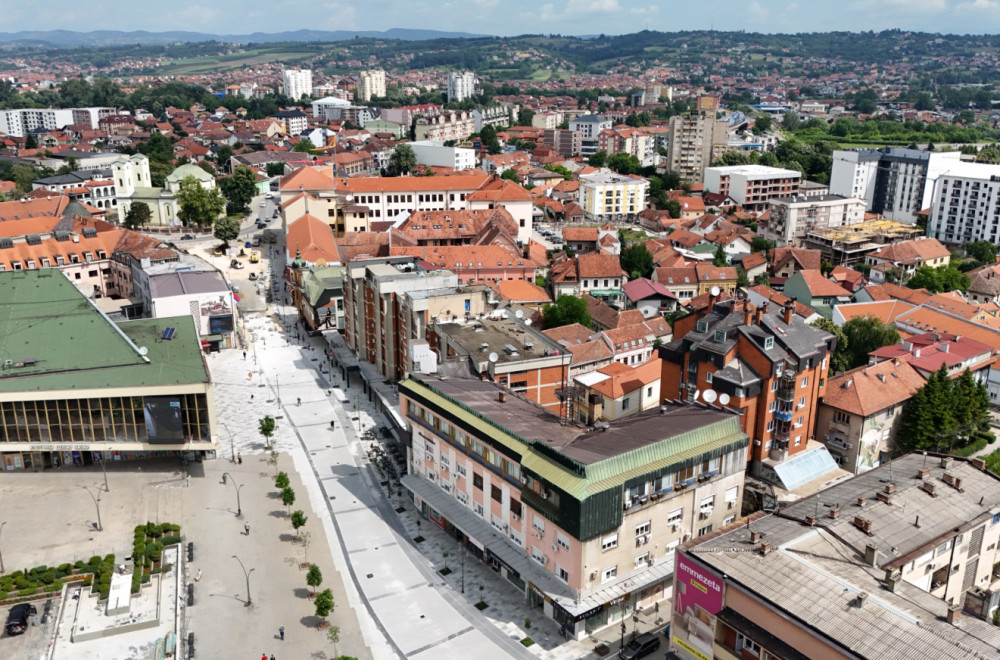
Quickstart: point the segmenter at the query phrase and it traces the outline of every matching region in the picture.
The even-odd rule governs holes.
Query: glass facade
[[[154,445],[211,442],[211,426],[206,393],[149,396],[134,396],[34,401],[0,401],[0,443],[29,443],[33,445],[17,459],[17,452],[4,452],[6,470],[59,465],[59,456],[83,452],[90,453],[88,445],[92,443],[141,443]],[[118,451],[108,447],[108,451],[117,457]],[[124,451],[134,455],[134,447]]]

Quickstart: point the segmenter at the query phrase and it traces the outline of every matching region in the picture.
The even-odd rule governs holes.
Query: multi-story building
[[[99,123],[102,118],[117,114],[116,108],[107,107],[89,107],[85,108],[69,108],[65,109],[43,108],[0,110],[0,132],[15,137],[25,137],[32,131],[38,129],[55,130],[76,124],[84,124],[96,131],[99,127]]]
[[[940,175],[959,163],[960,151],[943,152],[891,147],[880,149],[836,150],[832,153],[833,163],[830,180],[830,193],[865,200],[867,210],[884,216],[892,220],[915,225],[917,213],[931,206],[935,182]]]
[[[960,162],[955,162],[939,175],[933,193],[927,234],[946,244],[961,244],[981,240],[988,241],[995,244],[1000,243],[1000,213],[996,210],[1000,197],[1000,165]]]
[[[308,116],[303,112],[297,108],[293,108],[280,111],[273,116],[274,119],[280,122],[283,126],[285,133],[290,136],[298,136],[308,129]],[[321,147],[325,145],[313,145]]]
[[[551,413],[492,382],[480,380],[409,380],[399,384],[400,411],[410,430],[409,469],[402,481],[426,516],[454,536],[476,557],[490,564],[517,589],[576,638],[628,619],[637,609],[653,607],[667,596],[674,551],[683,543],[734,521],[740,510],[748,440],[731,412],[695,406],[671,405],[589,428]]]
[[[705,169],[728,149],[728,123],[724,120],[716,119],[715,112],[686,115],[677,115],[670,118],[670,131],[667,152],[667,168],[677,173],[685,181],[698,182],[703,180]]]
[[[478,93],[479,81],[474,72],[449,72],[447,79],[447,98],[449,102],[459,102],[465,100]]]
[[[671,652],[684,660],[774,658],[814,658],[879,660],[895,656],[974,660],[994,655],[1000,638],[989,620],[997,608],[998,590],[993,572],[1000,543],[1000,478],[985,470],[984,461],[909,454],[779,509],[775,514],[752,517],[677,551],[671,626]]]
[[[771,200],[768,207],[769,219],[758,222],[758,233],[768,240],[774,241],[777,245],[801,247],[808,232],[818,229],[853,225],[865,222],[865,204],[863,200],[855,198],[846,198],[839,195],[806,196],[798,195],[793,197],[780,198]]]
[[[653,135],[643,132],[638,129],[626,126],[618,126],[602,131],[598,136],[598,150],[610,154],[622,153],[635,156],[644,167],[654,164],[650,160],[655,152],[655,139]]]
[[[889,460],[897,447],[895,441],[903,406],[927,381],[904,360],[888,360],[875,365],[866,365],[830,378],[819,406],[816,428],[816,438],[825,444],[840,467],[856,474],[872,469]]]
[[[427,140],[406,143],[416,154],[416,162],[421,165],[451,168],[458,171],[476,168],[476,157],[474,149],[454,146],[446,146],[444,142]]]
[[[0,375],[0,459],[4,470],[38,470],[66,465],[79,465],[141,457],[175,456],[188,451],[211,457],[217,448],[213,387],[202,355],[198,332],[190,315],[114,323],[60,272],[47,268],[0,273],[0,336],[4,337],[5,364]],[[71,328],[73,341],[67,343],[64,328]]]
[[[629,220],[636,218],[639,213],[646,209],[649,186],[649,181],[641,177],[621,175],[611,171],[602,169],[598,172],[581,176],[579,180],[579,204],[588,220],[612,221]]]
[[[803,245],[807,249],[819,251],[822,259],[834,264],[850,267],[856,264],[864,262],[867,255],[883,246],[898,241],[910,240],[919,236],[923,233],[918,227],[889,220],[879,219],[848,226],[817,229],[807,232]]]
[[[789,303],[779,315],[768,312],[766,303],[757,309],[747,302],[730,299],[715,303],[674,322],[674,340],[658,348],[659,356],[663,361],[662,395],[666,399],[706,400],[713,404],[713,398],[739,412],[743,430],[753,440],[748,456],[753,474],[791,490],[797,479],[786,472],[782,464],[800,454],[826,449],[812,441],[819,397],[823,394],[828,368],[828,354],[833,348],[834,336],[806,324]],[[825,467],[818,460],[816,467]]]
[[[920,267],[926,265],[932,268],[947,266],[950,262],[951,252],[935,238],[921,237],[915,239],[888,244],[866,255],[865,262],[871,266],[869,274],[870,280],[876,284],[885,283],[889,270],[894,270],[897,276],[897,281],[904,282],[914,275]]]
[[[283,71],[283,89],[284,95],[297,102],[302,96],[311,97],[313,92],[312,77],[312,70],[293,69]]]
[[[580,154],[582,147],[582,132],[564,129],[545,129],[542,138],[542,144],[549,147],[561,155],[568,158],[576,156]]]
[[[599,151],[598,138],[601,132],[612,128],[614,122],[599,115],[593,114],[579,116],[569,122],[569,131],[579,131],[581,136],[581,144],[580,155],[588,157]]]
[[[620,305],[624,297],[622,289],[626,276],[621,267],[619,257],[615,255],[600,253],[590,253],[552,264],[549,275],[556,300],[563,295],[578,297],[587,294],[595,298]]]
[[[704,171],[704,191],[727,196],[747,210],[765,210],[772,199],[789,197],[798,193],[802,173],[797,171],[760,165],[738,165],[736,166],[708,167]]]
[[[575,395],[569,399],[572,409],[567,411],[566,416],[575,419],[582,424],[593,425],[603,420],[612,421],[658,407],[662,402],[660,391],[661,364],[658,357],[633,367],[617,361],[593,371],[574,376]]]
[[[351,102],[345,99],[331,96],[312,101],[311,105],[314,118],[323,118],[329,120],[340,119],[345,108],[351,107]]]
[[[371,261],[354,261],[345,266],[344,283],[345,341],[358,357],[372,363],[382,375],[388,378],[403,378],[410,365],[408,353],[408,330],[399,323],[405,293],[410,292],[454,288],[458,287],[458,277],[448,270],[429,270],[420,265],[418,259],[410,257],[389,257]]]
[[[414,140],[455,141],[465,140],[475,132],[475,121],[472,114],[466,111],[437,111],[419,114],[415,120],[414,135]]]
[[[507,107],[499,105],[495,105],[482,108],[473,109],[471,112],[474,122],[474,130],[476,133],[481,132],[482,128],[488,125],[498,129],[509,126],[510,124],[510,112]]]
[[[448,210],[469,208],[465,199],[472,193],[480,189],[491,177],[481,170],[471,170],[467,173],[451,176],[356,177],[336,180],[336,189],[339,194],[351,195],[353,204],[366,206],[374,220],[387,220],[405,212],[428,210]]]
[[[360,72],[358,76],[356,101],[366,102],[374,98],[382,98],[386,96],[386,74],[384,70],[380,69],[368,70]]]

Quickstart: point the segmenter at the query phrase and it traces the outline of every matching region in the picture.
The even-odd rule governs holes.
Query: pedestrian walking
[[[283,626],[279,627],[279,632],[280,638],[282,641],[284,640],[285,630]]]
[[[268,660],[267,654],[263,652],[261,660]]]
[[[273,653],[270,657],[270,660],[275,660],[275,657]]]
[[[247,357],[247,353],[244,349],[243,354],[243,358],[245,361]]]
[[[255,400],[254,399],[254,395],[252,392],[250,396],[251,401]]]
[[[245,535],[249,536],[250,530],[250,526],[248,522],[246,523],[245,524]]]

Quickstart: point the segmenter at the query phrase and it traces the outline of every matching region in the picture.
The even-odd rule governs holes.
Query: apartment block
[[[758,233],[768,240],[772,240],[779,246],[790,246],[801,247],[808,232],[818,229],[855,225],[865,221],[865,204],[863,200],[833,194],[816,196],[799,195],[771,200],[768,206],[769,218],[758,223]]]
[[[630,618],[639,609],[652,608],[668,596],[674,553],[681,544],[731,523],[740,512],[747,442],[734,413],[696,406],[670,405],[592,428],[563,419],[488,380],[410,379],[399,384],[400,412],[409,426],[408,472],[401,481],[425,516],[454,536],[475,557],[489,564],[531,603],[541,605],[544,612],[577,639]]]
[[[478,93],[479,89],[479,81],[477,76],[472,72],[449,72],[447,79],[447,97],[449,102],[459,102],[465,100]]]
[[[1000,537],[1000,482],[981,462],[912,453],[786,506],[774,514],[754,516],[676,552],[670,651],[684,659],[815,658],[880,660],[891,657],[924,657],[972,660],[995,655],[1000,636],[989,620],[997,606],[997,585],[993,573]]]
[[[283,85],[284,95],[296,101],[297,101],[304,95],[308,97],[312,96],[312,70],[292,69],[283,71]]]
[[[832,153],[833,162],[830,181],[830,193],[865,200],[867,210],[884,216],[892,220],[915,225],[917,213],[931,206],[934,186],[938,177],[959,163],[960,151],[943,152],[891,147],[880,149],[836,150]]]
[[[458,141],[466,139],[475,132],[475,120],[472,114],[466,111],[438,111],[431,113],[423,113],[418,115],[415,121],[414,136],[417,141],[426,140],[445,141],[454,140]]]
[[[649,186],[649,181],[640,177],[626,176],[603,169],[599,172],[580,176],[579,197],[579,204],[588,220],[615,221],[635,219],[640,212],[646,209]]]
[[[946,244],[961,244],[981,240],[988,241],[995,244],[1000,243],[1000,213],[997,209],[1000,204],[1000,165],[959,162],[951,166],[938,177],[934,189],[927,234]]]
[[[422,165],[451,168],[457,171],[474,169],[476,165],[476,157],[474,149],[454,146],[446,146],[444,142],[427,140],[421,140],[407,143],[416,155],[416,162]]]
[[[357,91],[356,101],[366,102],[374,98],[381,98],[386,96],[386,75],[385,71],[381,69],[369,70],[360,72],[358,76]]]
[[[753,440],[748,453],[752,474],[792,491],[798,477],[787,472],[782,464],[800,454],[826,449],[812,441],[819,397],[823,394],[828,368],[828,355],[833,347],[834,337],[808,325],[794,313],[794,305],[788,304],[777,314],[769,312],[767,304],[757,308],[747,302],[730,299],[714,303],[674,323],[674,340],[658,348],[658,355],[663,360],[662,395],[666,400],[681,399],[721,404],[739,412],[743,431]],[[827,454],[826,461],[816,461],[817,470],[832,461]]]
[[[579,131],[581,135],[581,156],[591,156],[599,150],[598,141],[598,137],[603,130],[611,129],[613,125],[612,121],[596,114],[580,115],[569,122],[569,131]]]
[[[667,168],[679,174],[682,180],[692,182],[703,181],[705,168],[728,150],[728,122],[715,118],[715,112],[705,114],[679,115],[670,118],[670,130],[667,151]]]
[[[704,170],[704,183],[705,191],[729,197],[746,210],[761,211],[767,208],[769,202],[774,199],[789,197],[798,193],[801,180],[801,173],[797,171],[759,165],[738,165],[736,166],[709,167]]]
[[[25,137],[34,129],[56,130],[75,124],[84,124],[96,131],[99,127],[100,120],[107,117],[114,116],[117,112],[115,108],[105,107],[87,107],[62,109],[48,108],[16,109],[0,110],[0,132],[15,137]]]
[[[582,145],[582,133],[578,131],[563,129],[545,129],[543,135],[542,140],[542,144],[549,147],[563,156],[568,158],[576,156],[581,153]]]

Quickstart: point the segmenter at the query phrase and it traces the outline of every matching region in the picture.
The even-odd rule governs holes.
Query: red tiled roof
[[[831,377],[825,388],[822,403],[833,408],[857,415],[866,417],[892,406],[906,403],[925,383],[924,379],[907,361],[887,360],[875,365],[863,366],[837,376]]]

